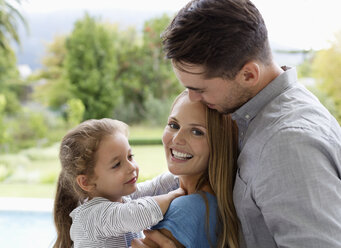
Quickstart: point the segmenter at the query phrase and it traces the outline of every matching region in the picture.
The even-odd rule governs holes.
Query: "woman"
[[[209,109],[199,102],[190,102],[187,91],[183,91],[177,98],[173,104],[167,125],[164,131],[163,140],[169,172],[179,176],[181,187],[187,191],[187,195],[175,199],[171,204],[162,222],[154,227],[173,241],[177,247],[239,247],[238,240],[238,221],[234,207],[232,193],[236,168],[237,146],[237,133],[236,126],[228,115],[222,115],[215,111]],[[135,240],[132,247],[158,247],[155,243],[148,239],[143,240]]]

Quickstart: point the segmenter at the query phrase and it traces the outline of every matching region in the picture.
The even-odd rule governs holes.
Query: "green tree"
[[[4,112],[6,104],[6,99],[4,95],[2,94],[0,94],[0,148],[7,140],[7,134],[6,125],[4,123]],[[0,151],[2,150],[1,148]]]
[[[23,94],[25,87],[19,77],[19,73],[16,64],[16,58],[15,54],[12,49],[9,48],[5,50],[0,48],[0,93],[4,95],[7,103],[4,112],[10,114],[17,112],[20,108],[20,103],[19,99]]]
[[[81,100],[77,99],[69,99],[67,103],[67,117],[68,123],[70,127],[73,127],[80,123],[83,119],[83,117],[85,109],[84,105]]]
[[[164,14],[163,16],[146,21],[144,25],[143,36],[143,45],[142,50],[144,54],[143,57],[144,65],[142,73],[142,84],[146,86],[150,89],[151,93],[155,98],[163,100],[168,99],[172,96],[176,95],[180,92],[182,88],[178,82],[173,72],[170,60],[166,59],[164,54],[162,50],[162,45],[161,41],[160,36],[164,30],[171,20],[168,15]]]
[[[338,120],[341,124],[341,69],[341,32],[336,35],[335,43],[334,41],[329,49],[321,50],[316,53],[316,56],[313,62],[313,76],[316,80],[318,89],[322,92],[325,97],[330,97],[330,105],[335,105],[334,110],[334,115]],[[333,110],[330,111],[333,112]]]
[[[18,31],[18,24],[21,23],[27,27],[24,19],[18,10],[8,1],[4,0],[0,0],[0,86],[1,92],[5,97],[7,102],[6,107],[4,111],[6,113],[13,113],[17,111],[20,107],[19,100],[18,98],[22,95],[24,88],[23,84],[19,79],[19,74],[16,65],[16,57],[10,45],[11,42],[14,41],[19,44],[20,42]],[[16,0],[17,3],[20,4],[21,0]]]
[[[118,33],[108,31],[104,24],[99,23],[96,19],[86,14],[84,18],[76,22],[73,31],[68,39],[66,44],[67,52],[64,64],[67,78],[71,86],[71,91],[74,97],[80,99],[83,103],[85,107],[84,119],[94,118],[111,117],[115,106],[118,100],[120,94],[120,90],[115,80],[116,75],[118,70],[117,53],[120,48],[114,46],[114,42],[118,37]]]
[[[170,21],[170,18],[166,15],[146,21],[144,25],[141,41],[135,34],[134,39],[131,39],[132,33],[123,37],[130,37],[130,39],[124,39],[123,45],[130,44],[120,51],[120,74],[118,80],[123,91],[123,100],[121,104],[122,107],[117,109],[118,116],[124,120],[130,122],[140,122],[145,119],[149,119],[158,120],[154,123],[159,123],[163,116],[162,113],[168,113],[169,107],[169,99],[180,92],[181,88],[177,81],[172,69],[170,61],[165,59],[162,50],[160,35]]]
[[[10,2],[5,0],[0,0],[0,48],[4,50],[11,50],[10,41],[13,40],[19,44],[20,42],[18,31],[18,24],[21,23],[27,28],[27,26],[26,22],[23,17],[20,13],[13,5],[13,4],[8,3]],[[20,4],[22,0],[16,0],[14,1]]]
[[[34,94],[34,98],[45,105],[57,110],[61,109],[72,96],[69,82],[65,76],[64,63],[67,52],[66,47],[66,41],[67,37],[61,35],[54,37],[53,41],[47,45],[45,50],[45,54],[42,60],[43,69],[39,70],[35,75],[31,77],[31,81],[43,80],[44,83],[36,87]]]

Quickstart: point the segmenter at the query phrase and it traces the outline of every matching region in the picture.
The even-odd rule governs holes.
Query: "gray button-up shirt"
[[[341,248],[341,128],[335,119],[321,104],[316,97],[297,82],[296,69],[289,69],[279,76],[253,98],[232,114],[239,127],[239,142],[240,154],[238,158],[238,171],[234,191],[234,199],[238,215],[247,247],[272,248],[272,247],[327,248]]]

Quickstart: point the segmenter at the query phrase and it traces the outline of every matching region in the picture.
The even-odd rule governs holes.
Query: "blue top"
[[[171,232],[174,237],[182,244],[186,247],[205,248],[210,247],[210,244],[207,237],[207,233],[205,228],[206,224],[206,205],[203,197],[199,194],[192,194],[176,198],[170,205],[169,208],[164,217],[164,220],[159,223],[151,229],[166,229]],[[209,207],[209,232],[211,247],[215,247],[217,243],[216,227],[217,223],[217,202],[216,197],[209,193],[205,193]]]

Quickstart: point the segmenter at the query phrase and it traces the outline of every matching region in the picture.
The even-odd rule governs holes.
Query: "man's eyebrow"
[[[195,91],[200,91],[204,89],[192,87],[190,86],[186,86],[187,89]]]

